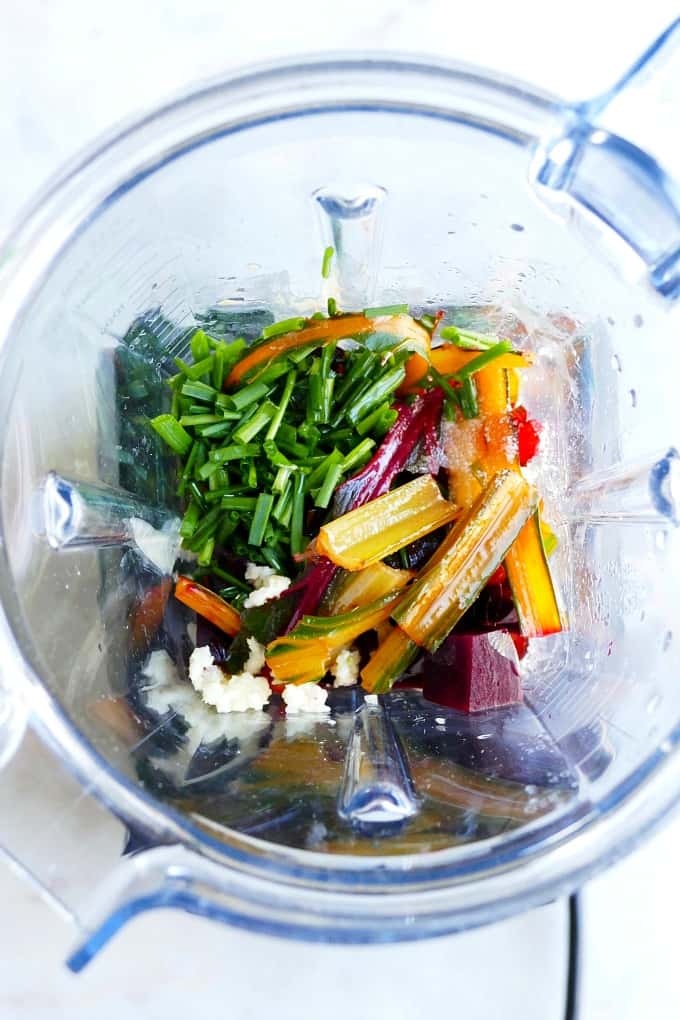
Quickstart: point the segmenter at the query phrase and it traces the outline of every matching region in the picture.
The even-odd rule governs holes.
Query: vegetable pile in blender
[[[559,632],[565,626],[548,562],[557,540],[543,516],[540,494],[523,471],[539,449],[540,427],[521,405],[522,377],[532,370],[532,355],[502,337],[471,332],[446,323],[444,314],[412,316],[407,305],[340,311],[332,298],[326,311],[268,325],[255,342],[217,340],[199,328],[191,338],[191,360],[176,359],[177,373],[170,379],[171,411],[152,420],[152,426],[178,458],[178,483],[183,512],[180,534],[190,570],[175,578],[174,597],[197,614],[198,640],[190,662],[190,679],[205,701],[221,712],[263,708],[272,695],[281,695],[287,711],[326,711],[330,687],[360,685],[369,695],[386,694],[396,685],[421,685],[426,698],[465,711],[489,709],[521,700],[520,663],[529,641]]]

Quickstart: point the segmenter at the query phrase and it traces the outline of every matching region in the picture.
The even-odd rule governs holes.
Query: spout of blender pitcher
[[[677,134],[677,111],[680,100],[680,19],[675,21],[611,89],[587,102],[565,107],[556,130],[541,142],[529,173],[542,198],[553,207],[566,203],[568,207],[583,210],[613,230],[643,261],[651,287],[662,297],[671,301],[680,298],[680,152]]]

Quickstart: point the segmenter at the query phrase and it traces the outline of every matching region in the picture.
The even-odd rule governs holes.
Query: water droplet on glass
[[[612,366],[619,374],[622,370],[622,366],[620,358],[618,354],[614,353],[612,356]]]
[[[637,312],[633,317],[633,323],[635,327],[639,328],[643,326],[644,322],[642,315]]]
[[[662,651],[664,652],[668,651],[672,641],[673,637],[673,633],[669,629],[664,636],[662,647]]]
[[[609,316],[607,318],[607,323],[612,326],[614,326],[615,325],[615,321],[613,317]]]
[[[661,695],[657,694],[652,697],[649,700],[646,707],[646,710],[649,715],[653,715],[656,711],[661,703],[662,699]]]
[[[635,409],[637,406],[637,399],[636,390],[632,388],[629,391],[631,402],[631,406]]]
[[[525,228],[524,226],[518,223],[512,223],[510,228],[514,231],[518,232],[522,232],[526,229]]]

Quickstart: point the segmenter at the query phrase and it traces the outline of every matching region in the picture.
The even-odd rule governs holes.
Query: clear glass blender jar
[[[2,447],[3,758],[11,764],[27,718],[80,785],[132,834],[131,851],[114,865],[107,857],[85,890],[62,878],[80,860],[64,816],[37,850],[25,826],[7,825],[5,848],[77,921],[80,941],[69,963],[78,970],[127,917],[144,908],[173,905],[255,929],[311,939],[365,942],[425,937],[497,919],[565,892],[632,845],[674,803],[679,778],[680,694],[678,688],[676,491],[679,414],[675,388],[680,358],[672,342],[680,283],[680,204],[667,159],[606,127],[624,97],[644,95],[678,49],[676,25],[610,94],[576,107],[471,69],[408,60],[335,58],[261,70],[205,86],[120,131],[84,156],[43,197],[4,247],[0,300]],[[279,716],[216,720],[191,701],[151,705],[142,678],[150,652],[163,649],[182,671],[187,646],[184,632],[161,636],[137,625],[169,580],[135,549],[128,520],[137,513],[160,525],[174,514],[172,468],[148,429],[148,417],[161,407],[168,360],[185,351],[187,329],[200,322],[226,334],[323,303],[332,289],[345,307],[400,301],[457,313],[502,332],[523,329],[543,368],[526,399],[545,426],[541,473],[543,491],[559,523],[559,572],[571,627],[537,646],[527,661],[524,705],[471,717],[427,703],[417,692],[400,692],[373,707],[354,691],[336,700],[330,719],[296,721]],[[336,274],[327,284],[319,275],[319,255],[326,242],[338,249]]]

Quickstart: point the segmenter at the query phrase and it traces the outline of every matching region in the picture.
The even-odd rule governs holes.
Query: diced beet
[[[451,634],[434,655],[424,657],[423,694],[430,701],[465,712],[474,712],[492,709],[520,702],[522,698],[518,661],[511,638],[507,631],[497,631],[489,634],[471,635]]]

